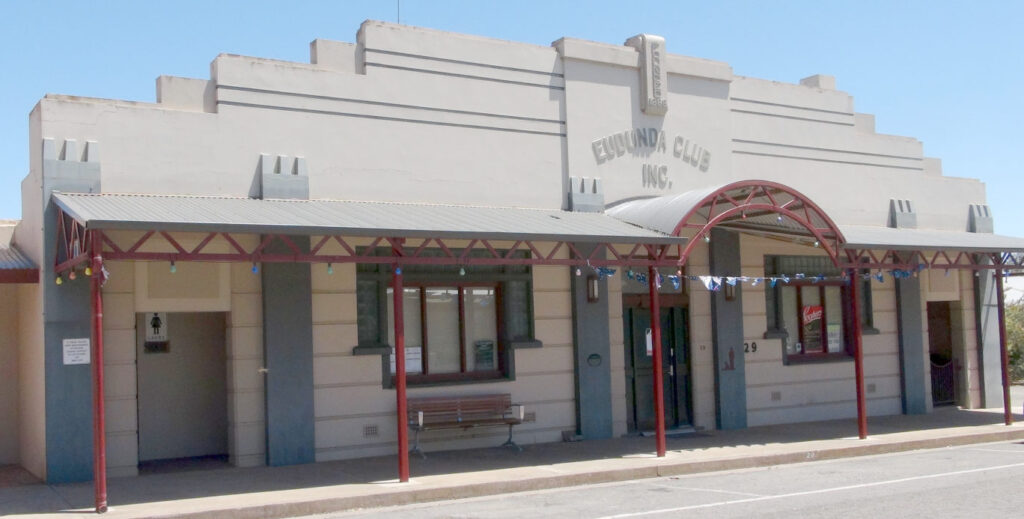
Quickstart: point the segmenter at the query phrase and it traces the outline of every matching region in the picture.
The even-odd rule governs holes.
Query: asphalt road
[[[877,518],[1024,517],[1024,442],[1008,442],[771,467],[759,469],[671,477],[606,484],[323,515],[315,518],[511,518],[539,517],[628,518],[808,518],[856,517]]]

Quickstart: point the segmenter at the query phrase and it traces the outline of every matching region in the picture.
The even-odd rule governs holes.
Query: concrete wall
[[[46,478],[45,420],[44,357],[42,331],[42,290],[40,285],[25,285],[18,287],[19,322],[18,337],[18,372],[19,450],[20,464],[30,472],[41,479]]]
[[[18,285],[0,285],[0,465],[19,463],[19,414],[18,410],[19,394],[18,342],[19,334],[18,312],[19,308]]]

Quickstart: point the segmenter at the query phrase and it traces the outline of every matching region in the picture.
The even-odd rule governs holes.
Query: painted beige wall
[[[334,265],[334,275],[328,275],[324,266],[313,266],[314,372],[314,401],[316,421],[316,461],[393,454],[397,444],[396,402],[394,389],[383,389],[380,356],[352,356],[352,349],[357,343],[355,269],[354,265]],[[544,343],[542,348],[515,350],[515,380],[474,384],[431,387],[410,387],[408,397],[469,394],[510,393],[514,402],[524,404],[528,422],[515,428],[514,437],[518,443],[526,444],[561,440],[562,431],[575,431],[575,404],[573,382],[573,356],[569,268],[554,266],[533,267],[533,293],[536,338]],[[502,428],[427,432],[420,439],[425,451],[500,445],[507,431]],[[621,327],[618,345],[621,351]],[[624,410],[621,426],[624,432]]]
[[[44,480],[46,476],[46,463],[45,440],[46,433],[45,410],[44,359],[42,329],[42,286],[37,284],[24,284],[18,286],[19,325],[18,330],[18,376],[19,442],[20,464],[31,473]]]
[[[782,341],[778,339],[763,339],[766,328],[764,284],[754,287],[747,284],[743,286],[744,324],[745,342],[758,342],[758,352],[745,354],[746,367],[748,422],[749,426],[843,418],[856,416],[856,398],[853,360],[839,362],[784,365]],[[902,412],[900,391],[897,326],[894,285],[890,277],[883,283],[872,281],[872,298],[875,327],[881,332],[877,335],[863,335],[866,394],[869,415],[898,414]],[[820,249],[798,246],[774,240],[744,235],[741,239],[743,276],[764,276],[764,255],[825,255]]]
[[[18,410],[19,396],[18,341],[19,337],[19,307],[18,286],[11,284],[0,284],[0,465],[19,463],[19,414]]]

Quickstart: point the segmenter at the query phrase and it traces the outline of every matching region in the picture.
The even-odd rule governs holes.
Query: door
[[[628,427],[630,431],[649,431],[655,428],[653,377],[653,358],[648,347],[648,335],[650,328],[650,310],[639,307],[624,307],[624,335],[626,360]],[[687,331],[687,312],[686,307],[662,307],[660,314],[662,341],[663,384],[666,428],[673,428],[690,424],[688,348],[686,343]]]
[[[927,307],[928,331],[933,405],[947,405],[954,404],[956,400],[956,364],[953,353],[950,306],[948,302],[928,302]]]
[[[225,313],[139,313],[137,317],[138,450],[140,462],[228,454],[227,417]],[[162,340],[158,345],[146,340],[159,332]]]

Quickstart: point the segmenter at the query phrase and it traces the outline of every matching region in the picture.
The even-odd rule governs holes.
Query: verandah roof
[[[601,213],[568,212],[559,210],[330,200],[292,200],[170,195],[53,193],[53,199],[62,210],[90,230],[121,230],[227,232],[265,234],[376,236],[420,238],[515,240],[565,240],[584,243],[604,243],[673,245],[685,243],[687,239],[672,236],[625,222]]]

